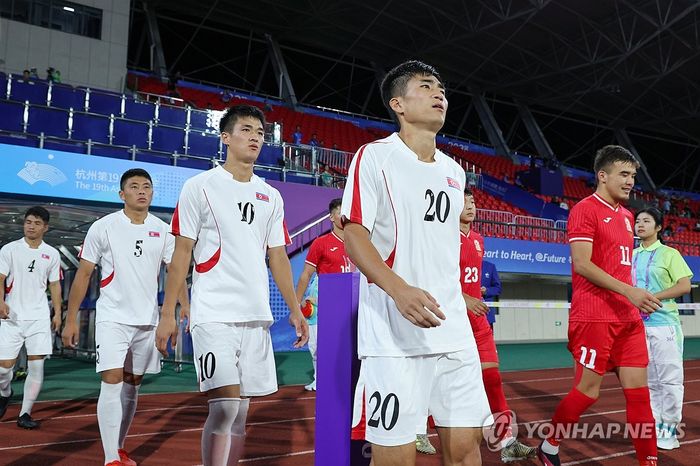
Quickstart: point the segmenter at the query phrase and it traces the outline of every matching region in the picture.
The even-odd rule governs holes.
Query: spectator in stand
[[[511,181],[509,175],[506,173],[504,173],[503,176],[503,181],[507,183],[511,183]]]
[[[60,70],[56,69],[55,68],[53,75],[53,80],[52,78],[53,83],[60,84],[62,81],[61,74]]]
[[[302,144],[303,134],[301,130],[300,126],[296,126],[295,132],[294,132],[292,136],[293,140],[293,143],[298,145]]]
[[[320,145],[316,133],[313,133],[310,140],[308,144],[315,147]]]
[[[227,89],[225,89],[220,92],[220,99],[222,103],[227,104],[232,100],[233,95],[231,91]]]
[[[31,77],[30,72],[28,69],[24,69],[23,72],[22,80],[26,83],[30,82]]]
[[[270,112],[274,109],[268,100],[269,99],[265,99],[264,103],[264,107],[263,109],[265,113]]]
[[[332,150],[334,150],[339,151],[340,149],[337,144],[338,143],[333,143],[332,146]]]
[[[565,200],[561,199],[559,205],[560,208],[564,210],[569,210],[569,206],[567,202]]]
[[[495,264],[485,260],[482,260],[482,268],[481,291],[484,301],[489,302],[497,302],[502,291],[502,287]],[[492,330],[496,319],[497,308],[490,308],[487,317],[488,322]]]
[[[694,231],[700,231],[700,219],[698,219],[695,224]]]
[[[663,239],[667,240],[671,238],[673,234],[673,223],[669,223],[664,229],[662,233]]]
[[[37,68],[31,68],[30,71],[30,79],[39,79]]]
[[[320,140],[317,145],[319,146],[317,147],[322,147],[320,148],[326,147],[325,142],[324,140]]]
[[[327,164],[321,164],[321,172],[320,177],[322,186],[328,187],[332,187],[334,183],[334,177]]]

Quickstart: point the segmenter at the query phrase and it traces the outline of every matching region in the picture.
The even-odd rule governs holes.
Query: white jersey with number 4
[[[171,224],[172,234],[195,240],[191,311],[192,326],[207,322],[241,323],[254,321],[273,322],[269,301],[269,279],[265,260],[268,248],[284,246],[289,240],[284,221],[283,201],[279,192],[254,174],[249,182],[237,182],[228,171],[219,166],[191,178],[184,183]]]
[[[169,263],[174,249],[174,239],[169,233],[168,224],[151,214],[147,216],[143,224],[133,224],[123,211],[121,210],[105,216],[94,222],[89,229],[82,248],[79,257],[101,267],[100,293],[96,306],[96,322],[114,322],[129,325],[156,325],[158,320],[158,306],[157,299],[159,274],[162,262]]]
[[[49,319],[50,315],[46,291],[48,283],[59,281],[60,277],[60,259],[59,252],[54,248],[43,242],[35,249],[31,248],[24,238],[22,238],[5,245],[0,250],[0,274],[5,275],[5,300],[10,312],[9,319],[14,321],[21,320],[34,320]]]
[[[370,232],[370,240],[388,266],[409,284],[427,291],[436,299],[447,318],[439,327],[427,329],[419,328],[400,314],[393,299],[362,275],[360,287],[358,333],[358,352],[360,357],[375,356],[415,356],[459,351],[475,344],[467,318],[465,302],[461,294],[459,257],[460,245],[459,219],[464,203],[465,172],[459,165],[439,150],[435,151],[435,161],[431,163],[420,162],[416,154],[395,134],[361,147],[352,161],[342,203],[343,221],[361,224]]]

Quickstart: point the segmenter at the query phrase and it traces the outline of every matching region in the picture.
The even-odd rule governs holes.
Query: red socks
[[[568,436],[567,433],[578,421],[581,415],[591,406],[595,403],[597,399],[591,398],[584,394],[574,387],[560,403],[557,408],[552,419],[552,425],[554,429],[552,434],[548,440],[554,445],[557,445],[559,440]]]
[[[626,399],[626,407],[628,428],[637,454],[637,458],[641,465],[655,465],[657,460],[657,454],[655,421],[653,417],[650,402],[650,396],[648,387],[640,387],[631,389],[623,389],[624,395]]]
[[[510,430],[512,419],[512,414],[509,409],[504,393],[500,373],[498,367],[493,367],[482,370],[482,377],[491,412],[495,415],[495,431],[499,439],[502,440]]]

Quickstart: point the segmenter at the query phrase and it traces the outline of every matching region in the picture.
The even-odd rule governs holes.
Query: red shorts
[[[488,322],[486,315],[478,316],[475,315],[471,312],[467,312],[476,343],[481,363],[498,363],[499,361],[493,333],[493,331]]]
[[[570,322],[568,333],[569,342],[568,348],[577,363],[601,375],[618,367],[647,367],[649,362],[644,325],[640,320],[635,322]]]

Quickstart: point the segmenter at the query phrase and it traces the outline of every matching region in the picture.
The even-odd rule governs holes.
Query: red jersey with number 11
[[[484,251],[484,244],[483,237],[471,229],[467,235],[460,231],[460,239],[461,243],[460,252],[460,271],[462,292],[474,298],[481,299],[481,284],[482,266]]]
[[[620,205],[613,206],[595,193],[582,200],[572,208],[568,221],[567,230],[569,243],[583,241],[592,243],[592,252],[591,261],[612,277],[627,284],[632,285],[631,259],[634,246],[633,227],[634,218],[630,211]],[[573,292],[569,322],[631,322],[640,320],[639,310],[626,298],[619,294],[595,285],[577,273],[572,265],[572,282]]]

